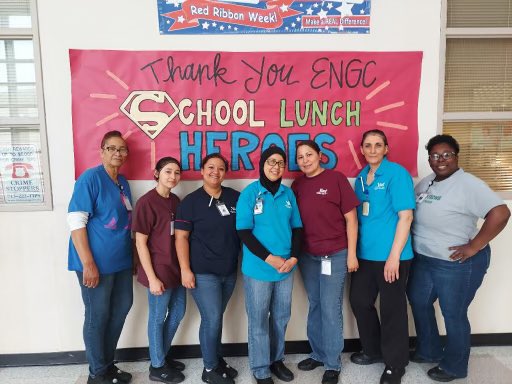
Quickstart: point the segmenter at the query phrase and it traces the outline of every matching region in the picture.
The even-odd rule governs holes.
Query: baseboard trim
[[[86,364],[85,351],[81,351],[56,352],[44,353],[12,354],[0,354],[0,367],[44,366],[75,364]],[[471,340],[472,346],[512,346],[512,333],[494,333],[492,334],[475,334],[471,336]],[[116,353],[116,359],[119,361],[139,361],[148,360],[148,347],[139,347],[137,348],[127,348],[119,349]],[[201,357],[201,353],[199,345],[179,345],[172,347],[173,355],[177,358],[197,358]],[[309,342],[305,341],[290,341],[286,342],[286,354],[304,354],[310,352]],[[238,356],[247,356],[247,343],[231,343],[229,344],[224,344],[224,354],[229,357]],[[345,339],[345,345],[344,352],[352,352],[359,351],[361,347],[359,339]],[[410,346],[413,348],[416,342],[416,337],[410,337]]]

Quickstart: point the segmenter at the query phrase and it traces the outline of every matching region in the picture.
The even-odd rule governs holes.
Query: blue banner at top
[[[308,33],[346,33],[367,34],[370,30],[370,18],[371,0],[342,0],[320,1],[305,0],[301,1],[286,0],[158,0],[158,6],[160,34],[223,34]]]

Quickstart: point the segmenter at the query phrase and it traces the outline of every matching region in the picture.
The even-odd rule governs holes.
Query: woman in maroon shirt
[[[303,233],[302,252],[299,261],[299,266],[309,300],[309,309],[307,325],[308,339],[312,349],[310,357],[297,364],[300,370],[308,371],[324,365],[325,370],[322,380],[323,384],[337,384],[341,368],[341,353],[344,347],[343,330],[343,301],[344,281],[346,273],[356,271],[358,267],[356,252],[358,226],[356,208],[359,202],[347,179],[342,173],[322,168],[320,164],[321,154],[319,147],[313,140],[299,142],[297,149],[297,162],[304,175],[297,178],[291,186],[296,196],[303,224]]]
[[[151,362],[149,370],[149,379],[167,383],[178,383],[184,380],[185,376],[181,372],[185,367],[183,363],[170,359],[169,353],[172,340],[185,313],[186,303],[185,290],[181,284],[179,264],[177,259],[174,241],[174,222],[179,198],[170,191],[179,183],[181,172],[181,166],[178,160],[172,157],[164,157],[157,162],[154,173],[154,177],[157,182],[157,186],[145,194],[138,201],[135,210],[135,217],[132,227],[136,237],[136,245],[140,260],[138,271],[138,281],[148,289],[149,316],[148,325],[149,350]]]

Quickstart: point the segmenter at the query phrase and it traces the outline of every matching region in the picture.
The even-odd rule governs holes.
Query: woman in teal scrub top
[[[350,302],[357,321],[363,351],[355,353],[351,356],[351,361],[357,364],[366,365],[383,361],[386,365],[379,384],[399,384],[408,363],[408,346],[409,348],[406,291],[406,285],[409,269],[413,255],[410,236],[410,231],[415,205],[415,198],[412,178],[402,166],[387,160],[386,156],[389,150],[387,139],[383,131],[377,130],[364,132],[361,144],[361,151],[368,164],[358,175],[355,182],[355,192],[362,204],[357,207],[359,227],[357,254],[359,262],[359,270],[352,275],[350,294]],[[380,322],[375,305],[375,300],[380,293]]]

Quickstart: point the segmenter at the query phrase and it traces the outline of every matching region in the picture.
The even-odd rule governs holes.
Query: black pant
[[[393,283],[389,283],[384,280],[384,270],[385,262],[363,260],[359,259],[359,270],[351,275],[350,303],[356,319],[363,351],[366,354],[373,357],[382,355],[386,365],[396,368],[403,368],[408,364],[409,358],[408,354],[409,348],[408,322],[406,292],[406,286],[411,260],[405,261],[400,261],[399,272],[399,279]],[[380,322],[375,306],[376,297],[380,293]]]

